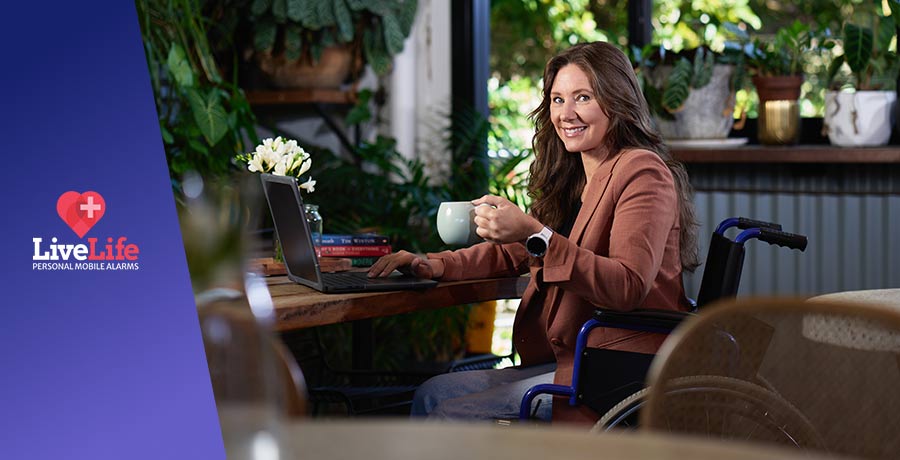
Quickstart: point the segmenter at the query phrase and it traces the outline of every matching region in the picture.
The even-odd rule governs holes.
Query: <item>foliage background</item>
[[[571,44],[585,41],[604,40],[627,48],[627,0],[492,0],[491,4],[492,26],[491,70],[489,100],[493,130],[489,142],[490,155],[500,156],[506,153],[527,152],[530,148],[532,130],[526,115],[538,105],[543,66],[548,58]],[[844,18],[863,17],[883,8],[882,1],[862,0],[811,0],[802,2],[770,0],[653,0],[652,43],[674,51],[706,44],[719,51],[729,36],[723,25],[727,22],[737,24],[753,36],[770,41],[780,27],[788,25],[796,19],[808,24],[819,33],[838,31]],[[830,56],[826,53],[820,56],[811,56],[806,68],[807,78],[804,84],[801,112],[804,117],[822,116],[824,108],[825,75]],[[746,107],[751,118],[756,116],[757,97],[752,89],[738,92],[738,105]]]

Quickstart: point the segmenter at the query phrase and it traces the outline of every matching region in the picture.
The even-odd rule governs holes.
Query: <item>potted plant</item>
[[[747,61],[759,99],[758,138],[762,144],[793,144],[798,141],[800,120],[799,99],[804,78],[803,71],[804,56],[811,50],[812,36],[809,26],[797,20],[790,25],[779,29],[771,42],[764,42],[758,39],[746,48]]]
[[[733,52],[717,54],[705,46],[672,54],[662,49],[652,52],[633,50],[645,97],[662,135],[668,140],[691,139],[723,139],[727,137],[734,123],[735,88],[740,87],[743,74],[743,56]]]
[[[361,64],[368,64],[376,74],[383,75],[390,69],[393,56],[401,51],[412,26],[417,8],[417,0],[339,0],[299,1],[238,0],[237,14],[252,46],[246,50],[245,57],[254,61],[273,85],[280,87],[310,86],[315,87],[338,87],[350,77],[357,76],[362,68]]]
[[[898,71],[898,61],[896,53],[889,50],[889,46],[895,34],[895,21],[893,17],[874,14],[868,18],[870,24],[864,25],[848,21],[844,24],[840,38],[826,41],[825,48],[834,49],[839,45],[842,52],[834,58],[829,68],[827,79],[829,89],[826,93],[824,123],[831,144],[843,146],[876,146],[886,144],[890,138],[896,100],[895,88]]]
[[[224,53],[221,38],[232,35],[233,27],[210,19],[222,14],[222,5],[212,2],[202,4],[188,0],[174,0],[167,2],[139,0],[136,6],[167,162],[176,199],[179,203],[183,202],[182,178],[191,172],[207,180],[228,175],[233,171],[230,159],[249,145],[258,142],[255,127],[255,117],[243,92],[234,80],[228,78],[230,72],[220,70],[217,54]]]

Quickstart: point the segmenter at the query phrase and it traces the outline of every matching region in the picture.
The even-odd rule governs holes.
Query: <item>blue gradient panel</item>
[[[168,175],[134,5],[127,0],[103,4],[91,2],[15,2],[5,5],[0,36],[0,89],[0,124],[2,149],[3,265],[0,333],[0,457],[14,459],[225,459]],[[139,248],[138,271],[33,271],[34,238],[58,238],[60,244],[82,244],[89,238],[125,237]],[[106,215],[81,239],[56,214],[56,201],[62,193],[96,191],[106,200]]]

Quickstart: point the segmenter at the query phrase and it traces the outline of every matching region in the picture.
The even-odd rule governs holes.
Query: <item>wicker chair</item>
[[[788,299],[745,299],[715,304],[702,314],[690,319],[672,335],[660,351],[651,369],[645,403],[640,420],[641,429],[682,433],[722,439],[782,444],[805,449],[861,458],[900,458],[900,356],[900,309],[880,305],[822,301],[812,302]]]

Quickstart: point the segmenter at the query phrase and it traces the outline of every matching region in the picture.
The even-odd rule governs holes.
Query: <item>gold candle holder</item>
[[[797,100],[769,100],[760,102],[758,121],[758,139],[762,144],[775,145],[795,144],[799,141],[800,123],[799,104]]]

